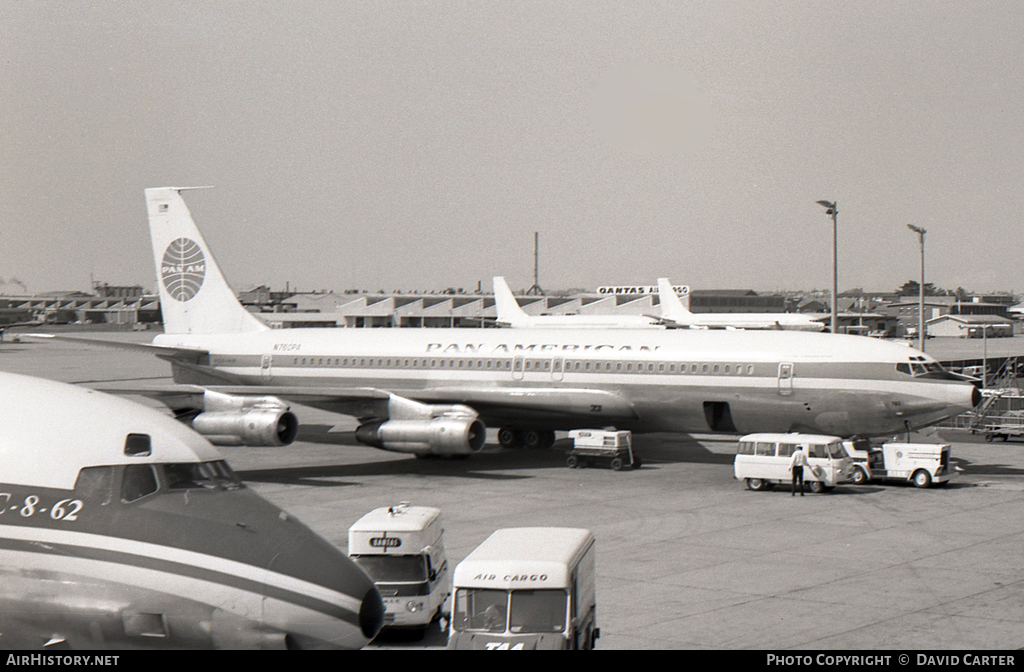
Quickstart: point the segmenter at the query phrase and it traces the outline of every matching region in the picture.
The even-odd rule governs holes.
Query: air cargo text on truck
[[[458,565],[454,575],[454,592],[449,649],[513,650],[542,649],[592,649],[599,634],[596,624],[595,538],[589,530],[575,528],[509,528],[497,530]]]

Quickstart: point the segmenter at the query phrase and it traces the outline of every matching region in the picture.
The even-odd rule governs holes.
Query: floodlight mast
[[[832,216],[833,226],[833,246],[832,263],[833,267],[832,280],[831,307],[831,333],[837,333],[837,214],[838,210],[837,206],[837,202],[832,202],[820,200],[816,202],[826,208],[826,214]]]
[[[919,295],[919,324],[918,328],[919,344],[919,350],[924,351],[926,337],[925,330],[924,307],[925,264],[925,247],[924,238],[927,231],[923,228],[908,224],[907,228],[918,234],[920,243],[920,272]]]

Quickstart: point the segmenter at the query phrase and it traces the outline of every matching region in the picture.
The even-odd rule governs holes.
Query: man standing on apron
[[[799,480],[800,488],[800,495],[804,497],[804,468],[809,466],[806,452],[802,445],[793,452],[791,457],[790,468],[792,475],[792,491],[791,495],[795,497],[797,490],[797,483]]]

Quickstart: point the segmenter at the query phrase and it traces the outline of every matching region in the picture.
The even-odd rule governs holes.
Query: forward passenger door
[[[792,394],[793,388],[794,365],[791,363],[780,363],[778,369],[778,393],[783,396],[788,396]]]

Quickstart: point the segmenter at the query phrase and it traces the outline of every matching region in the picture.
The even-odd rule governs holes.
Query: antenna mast
[[[534,270],[534,284],[527,290],[526,295],[544,295],[544,291],[539,284],[539,233],[535,232]]]

